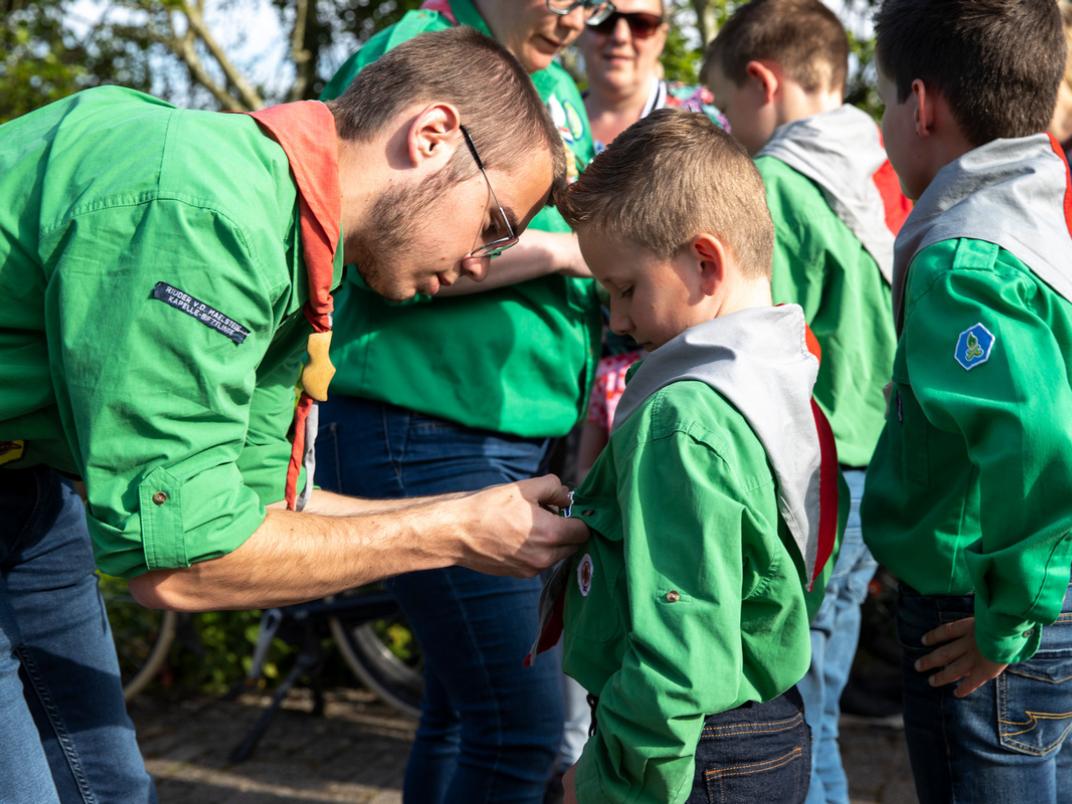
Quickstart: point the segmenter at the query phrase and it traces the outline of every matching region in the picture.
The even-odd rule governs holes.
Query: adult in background
[[[431,301],[412,306],[392,306],[363,288],[352,271],[339,294],[333,360],[338,369],[332,402],[324,408],[318,454],[322,482],[345,493],[388,498],[467,490],[539,474],[552,439],[567,434],[583,414],[598,352],[599,308],[592,281],[570,229],[556,210],[543,210],[516,246],[498,260],[493,274],[480,285],[462,280]],[[535,580],[500,579],[466,569],[447,569],[399,576],[391,585],[423,648],[426,684],[420,723],[406,772],[404,800],[418,804],[445,802],[540,802],[558,749],[563,717],[557,656],[546,657],[527,669],[521,663],[535,635],[540,584]],[[568,73],[552,59],[560,50],[611,9],[608,3],[547,0],[437,0],[375,36],[341,68],[324,93],[333,97],[391,48],[427,32],[458,26],[470,27],[502,43],[528,71],[559,130],[571,175],[577,176],[594,154],[582,98]]]
[[[615,12],[587,26],[579,41],[579,47],[584,59],[589,88],[584,97],[597,152],[601,151],[623,131],[638,120],[660,108],[681,108],[704,113],[723,128],[728,128],[724,118],[714,105],[713,95],[704,87],[663,80],[660,60],[667,41],[669,27],[663,0],[615,0]]]
[[[360,262],[370,288],[401,299],[467,273],[479,278],[489,268],[485,248],[509,207],[518,232],[543,206],[563,168],[559,138],[527,76],[503,48],[471,32],[445,32],[395,50],[334,103],[307,102],[273,107],[248,116],[184,110],[121,87],[105,87],[76,94],[0,127],[0,800],[7,804],[155,801],[124,706],[115,652],[96,582],[90,536],[102,571],[127,578],[140,603],[186,610],[272,606],[315,598],[395,573],[461,563],[480,570],[532,574],[566,555],[585,534],[583,525],[556,517],[541,506],[568,502],[566,490],[553,478],[400,506],[315,491],[303,467],[305,430],[295,418],[295,386],[308,348],[299,416],[310,415],[312,397],[322,397],[331,374],[320,351],[330,336],[331,292],[346,260]],[[85,506],[63,474],[84,480]]]

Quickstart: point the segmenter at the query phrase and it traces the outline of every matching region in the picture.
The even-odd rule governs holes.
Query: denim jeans
[[[424,657],[426,686],[419,726],[405,774],[404,799],[413,804],[481,804],[485,802],[541,802],[560,745],[563,717],[560,658],[557,652],[543,655],[528,669],[522,662],[535,636],[541,581],[537,580],[493,577],[456,567],[401,575],[389,583],[418,638]],[[389,405],[341,396],[321,408],[317,452],[317,482],[325,488],[368,498],[391,498],[473,490],[538,474],[549,443],[477,431]]]
[[[927,681],[928,673],[916,672],[912,663],[933,649],[922,647],[921,637],[935,626],[973,615],[973,597],[923,596],[902,585],[899,601],[898,634],[903,650],[905,732],[917,793],[922,804],[1025,804],[1072,803],[1072,656],[1072,586],[1066,596],[1058,622],[1044,628],[1039,651],[1030,660],[1009,666],[1002,675],[960,700],[953,695],[954,685],[932,688]]]
[[[844,476],[850,491],[850,511],[835,567],[826,587],[824,599],[811,625],[812,663],[806,675],[797,685],[805,704],[805,714],[813,736],[812,771],[807,804],[849,804],[848,782],[842,765],[838,742],[841,694],[847,682],[858,643],[861,621],[861,606],[878,565],[862,541],[859,510],[864,484],[864,470],[845,470]]]
[[[796,688],[766,703],[749,703],[735,709],[706,718],[696,754],[696,771],[693,788],[685,804],[798,804],[806,799],[810,773],[811,736],[803,714],[803,702]]]
[[[121,804],[156,801],[155,788],[146,771],[124,703],[114,643],[98,587],[82,501],[53,470],[40,469],[0,470],[0,800],[6,804],[46,804],[50,802],[113,802]]]

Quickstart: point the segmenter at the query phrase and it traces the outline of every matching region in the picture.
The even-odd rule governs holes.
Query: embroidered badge
[[[577,566],[577,580],[579,591],[583,597],[587,597],[591,588],[594,570],[594,565],[590,554],[586,553]]]
[[[247,329],[218,310],[165,282],[157,282],[153,289],[152,298],[162,301],[196,319],[203,324],[226,336],[237,344],[243,343],[250,333]]]
[[[955,360],[961,367],[968,371],[981,364],[987,362],[991,354],[996,338],[982,323],[978,323],[959,334],[954,354]]]

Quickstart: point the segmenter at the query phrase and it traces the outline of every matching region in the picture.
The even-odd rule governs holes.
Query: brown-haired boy
[[[610,440],[577,493],[573,510],[592,530],[591,542],[557,576],[564,581],[564,668],[594,696],[595,732],[566,782],[568,802],[706,802],[710,793],[728,801],[804,800],[808,781],[810,740],[795,684],[808,668],[810,649],[804,587],[832,548],[837,516],[836,457],[832,434],[810,397],[818,364],[798,305],[771,305],[769,271],[773,235],[760,179],[745,151],[703,115],[663,109],[626,129],[573,186],[562,210],[578,234],[585,260],[610,295],[611,327],[652,350],[633,375],[619,405]]]
[[[737,136],[756,157],[775,228],[772,288],[774,301],[799,303],[824,352],[814,396],[831,421],[851,498],[849,518],[822,602],[812,621],[813,665],[799,686],[816,743],[809,804],[849,804],[848,785],[838,750],[839,701],[850,671],[860,630],[860,608],[876,566],[862,541],[859,514],[865,471],[882,427],[885,407],[882,390],[889,378],[896,343],[890,301],[894,234],[909,210],[884,151],[878,126],[866,113],[844,103],[849,47],[847,33],[835,14],[818,0],[755,0],[737,9],[707,50],[703,73]]]
[[[905,731],[917,789],[922,802],[1066,802],[1072,794],[1072,594],[1069,588],[1072,544],[1072,182],[1060,145],[1046,133],[1066,59],[1061,17],[1055,0],[886,0],[876,19],[879,92],[886,105],[882,126],[891,161],[915,207],[896,241],[893,300],[899,333],[889,414],[868,474],[863,510],[865,539],[873,552],[902,582],[897,622],[904,660]]]

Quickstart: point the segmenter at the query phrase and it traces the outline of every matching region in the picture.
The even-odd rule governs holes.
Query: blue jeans
[[[761,804],[798,804],[805,801],[810,777],[811,738],[803,713],[803,702],[796,688],[766,703],[749,703],[735,709],[706,718],[696,754],[696,769],[693,788],[685,804],[740,804],[755,802]]]
[[[562,735],[563,711],[559,655],[544,655],[529,669],[522,662],[536,634],[540,580],[492,577],[457,567],[398,576],[390,584],[420,642],[425,664],[425,690],[420,721],[405,776],[404,799],[415,804],[480,804],[484,802],[541,802]],[[368,498],[394,498],[471,490],[537,475],[549,443],[477,431],[385,404],[341,396],[321,408],[317,452],[317,482],[325,488]]]
[[[807,800],[808,804],[849,804],[848,782],[842,764],[838,743],[840,708],[839,701],[848,679],[858,643],[861,621],[861,607],[877,565],[862,540],[859,509],[864,483],[864,470],[844,470],[844,476],[850,492],[850,511],[835,567],[827,585],[823,601],[811,625],[812,661],[808,674],[797,684],[805,704],[805,712],[813,737],[811,784]]]
[[[50,802],[114,802],[121,804],[156,801],[155,787],[146,771],[124,703],[114,643],[98,587],[82,501],[54,471],[42,469],[0,470],[0,800],[6,804],[46,804]]]
[[[923,596],[902,585],[899,598],[898,633],[903,649],[905,734],[917,792],[922,804],[1024,804],[1069,804],[1072,800],[1072,643],[1072,586],[1066,596],[1058,622],[1044,628],[1039,651],[1030,660],[1009,666],[1001,676],[960,700],[953,696],[954,685],[932,688],[927,681],[928,673],[916,672],[912,663],[933,649],[922,647],[921,636],[938,625],[973,615],[973,596],[953,597]]]

